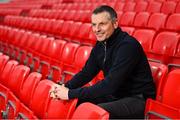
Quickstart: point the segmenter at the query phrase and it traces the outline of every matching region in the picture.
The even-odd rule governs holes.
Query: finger
[[[51,98],[56,98],[54,93],[52,92],[50,95]]]

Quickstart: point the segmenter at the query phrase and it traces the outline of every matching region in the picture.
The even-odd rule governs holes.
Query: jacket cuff
[[[69,89],[68,94],[68,98],[71,99],[78,98],[79,97],[80,89],[82,88],[78,88],[76,89]]]

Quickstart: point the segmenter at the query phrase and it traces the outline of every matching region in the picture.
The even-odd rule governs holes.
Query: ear
[[[114,20],[113,25],[115,29],[118,27],[118,20],[116,20],[118,19]]]

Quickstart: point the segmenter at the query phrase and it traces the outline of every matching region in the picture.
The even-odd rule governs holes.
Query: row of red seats
[[[176,13],[174,12],[179,13],[180,11],[180,1],[179,3],[174,1],[166,1],[162,2],[150,1],[151,2],[146,1],[130,2],[132,1],[124,2],[119,1],[115,2],[109,1],[111,2],[105,2],[85,3],[81,3],[79,4],[78,2],[66,4],[54,4],[52,8],[53,9],[69,10],[67,11],[74,10],[78,11],[81,10],[89,10],[91,11],[98,6],[104,4],[110,5],[112,7],[117,11],[121,11],[125,12],[129,11],[140,12],[146,11],[150,13],[154,13],[155,12],[167,14]]]
[[[87,59],[88,58],[92,48],[91,46],[86,46],[75,43],[70,42],[63,40],[51,38],[44,35],[36,34],[30,32],[26,32],[23,30],[14,29],[7,27],[2,27],[2,25],[0,31],[1,41],[1,51],[2,51],[7,54],[13,58],[18,60],[19,62],[27,65],[30,66],[32,71],[37,71],[43,74],[43,78],[47,78],[51,79],[56,82],[65,82],[65,80],[68,80],[68,76],[64,79],[63,79],[65,75],[69,73],[70,77],[71,77],[81,69],[85,63]],[[81,56],[81,58],[78,57]]]
[[[159,61],[165,63],[163,64],[168,64],[175,65],[175,63],[178,68],[180,62],[179,61],[179,33],[177,32],[164,31],[160,32],[156,31],[152,29],[138,29],[127,27],[122,27],[123,30],[127,31],[132,35],[137,38],[137,39],[142,45],[144,49],[147,54],[148,58],[152,58]],[[67,21],[58,21],[59,24],[55,24],[54,20],[51,20],[54,22],[50,22],[48,20],[44,23],[40,21],[38,22],[36,28],[31,28],[42,32],[52,33],[57,32],[59,33],[55,33],[57,35],[64,39],[81,43],[86,43],[93,44],[95,43],[95,39],[91,30],[91,25],[87,23],[83,24],[79,22]],[[180,15],[178,14],[172,14],[167,21],[167,24],[169,29],[167,30],[173,30],[173,28],[176,29],[177,25],[171,25],[173,22],[174,24],[178,23],[178,18],[176,22],[173,16]],[[149,21],[149,26],[153,25],[157,28],[156,29],[158,28],[155,23],[152,22],[154,21]],[[16,22],[16,27],[21,26],[21,24]],[[128,21],[127,17],[122,17],[125,19],[124,20]],[[83,29],[83,31],[79,32],[79,29]],[[11,20],[14,20],[12,16]],[[52,26],[53,24],[51,23],[54,23],[54,27]],[[161,24],[159,27],[162,27]],[[28,24],[24,24],[22,25],[26,25]],[[161,45],[158,44],[161,43]],[[156,13],[155,16],[157,15]],[[29,22],[31,21],[30,19]]]
[[[0,16],[11,15],[20,15],[20,14],[22,11],[22,9],[17,9],[7,8],[5,9],[0,9]]]
[[[180,63],[179,58],[179,46],[180,48],[179,41],[179,34],[178,32],[164,31],[156,31],[152,29],[137,29],[129,27],[122,27],[123,30],[127,31],[137,39],[142,45],[144,49],[147,54],[148,58],[150,58],[160,62],[178,67]],[[93,44],[95,43],[95,39],[91,30],[91,24],[87,23],[82,24],[82,23],[70,21],[60,21],[56,22],[57,23],[56,25],[54,21],[54,27],[52,26],[53,24],[50,22],[48,22],[52,20],[49,20],[44,23],[39,21],[40,22],[35,24],[38,25],[34,28],[30,28],[36,30],[43,32],[51,33],[59,36],[64,39],[72,41],[74,41],[85,44]],[[175,25],[174,27],[170,24],[173,23],[177,24],[173,21],[174,15],[180,15],[178,14],[173,14],[172,17],[170,16],[167,23],[169,29],[167,30],[172,30],[169,28],[179,27]],[[17,27],[23,25],[27,25],[25,24],[20,24],[20,23],[15,26]],[[149,22],[148,26],[149,25],[153,25],[153,23]],[[158,28],[155,24],[154,27]],[[84,30],[80,32],[79,33],[80,30]],[[54,32],[58,32],[59,33],[54,33]],[[128,21],[127,18],[126,21]]]
[[[8,25],[25,29],[40,31],[43,31],[49,33],[55,33],[60,32],[58,31],[65,28],[63,27],[67,27],[66,23],[72,24],[73,27],[76,22],[81,22],[81,24],[84,24],[89,23],[90,25],[90,14],[92,14],[88,11],[83,11],[85,12],[80,11],[78,15],[73,11],[65,11],[68,12],[69,16],[67,16],[67,13],[61,14],[62,19],[58,20],[51,19],[37,18],[31,17],[11,16],[6,16],[4,20],[4,24]],[[136,14],[135,12],[129,12],[121,13],[123,12],[118,12],[119,19],[118,20],[120,27],[126,26],[130,27],[141,28],[149,29],[153,29],[157,31],[162,30],[179,31],[180,29],[180,22],[179,24],[180,18],[180,14],[176,13],[169,16],[166,15],[162,13],[156,13],[150,14],[146,12],[141,12]],[[64,19],[63,17],[64,15]]]
[[[41,33],[45,32],[47,34],[52,34],[57,36],[61,38],[66,38],[72,41],[81,42],[85,44],[90,44],[92,45],[96,43],[95,38],[91,30],[91,24],[89,23],[75,22],[71,21],[55,20],[44,19],[40,19],[25,17],[21,17],[7,16],[5,22],[6,20],[5,24],[8,25],[25,29],[31,30],[38,31]],[[81,28],[84,31],[80,31]]]
[[[18,62],[14,60],[9,60],[9,57],[1,54],[0,57],[0,64],[1,68],[0,75],[0,107],[1,113],[0,118],[3,119],[39,119],[37,118],[44,119],[68,119],[72,117],[72,119],[77,118],[75,119],[84,118],[108,118],[109,114],[105,111],[100,108],[99,107],[89,103],[85,103],[78,107],[76,111],[75,112],[75,107],[77,103],[76,99],[69,101],[56,100],[49,98],[50,94],[49,92],[51,88],[55,83],[49,80],[42,80],[42,75],[38,73],[34,72],[30,73],[30,69],[26,66],[22,65],[18,65]],[[82,110],[86,110],[86,111],[90,115],[86,114],[85,116],[79,116],[82,112]],[[96,114],[90,114],[93,113],[96,112]]]

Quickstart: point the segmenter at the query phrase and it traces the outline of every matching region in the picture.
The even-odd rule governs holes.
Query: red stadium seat
[[[133,35],[133,34],[135,30],[135,28],[133,27],[127,27],[123,26],[125,27],[121,27],[122,31],[124,31],[128,33],[129,35]]]
[[[166,65],[159,63],[153,62],[149,62],[152,73],[153,78],[156,86],[156,100],[161,101],[162,97],[162,93],[164,85],[166,81],[166,77],[168,73],[168,67]]]
[[[119,22],[120,26],[123,25],[129,26],[133,25],[134,20],[135,16],[136,13],[134,12],[126,12],[123,14],[122,15],[120,19],[120,24]]]
[[[134,11],[134,10],[136,3],[135,2],[131,2],[127,1],[129,2],[125,2],[125,4],[123,8],[124,13],[125,12],[130,11]]]
[[[51,98],[50,97],[50,90],[55,83],[51,81],[47,80],[41,80],[36,88],[34,93],[30,104],[30,108],[38,118],[45,119],[63,119],[61,118],[65,119],[69,117],[71,117],[70,116],[74,110],[77,102],[77,100],[74,101],[74,100],[69,101],[55,100]],[[42,97],[39,97],[40,96]]]
[[[179,13],[175,13],[175,14],[170,15],[167,21],[166,28],[171,30],[180,31],[180,21],[179,23],[180,19],[180,14]]]
[[[157,101],[150,99],[148,99],[146,105],[145,114],[147,119],[180,119],[180,103],[178,98],[180,97],[180,94],[178,90],[179,90],[180,86],[179,87],[180,81],[180,70],[174,70],[168,74],[167,80],[164,87],[162,95],[162,101]]]
[[[9,56],[3,55],[1,55],[0,58],[0,74],[2,74],[2,70],[3,71],[5,66],[7,63],[9,59]]]
[[[142,46],[147,55],[148,55],[152,46],[153,41],[154,39],[155,31],[151,30],[143,29],[138,29],[140,30],[136,30],[133,35],[140,43]]]
[[[161,2],[152,1],[150,2],[149,3],[147,8],[147,12],[152,13],[160,12],[160,11],[162,4]]]
[[[25,82],[24,81],[27,77],[29,75],[30,69],[29,67],[23,65],[19,65],[17,66],[16,66],[12,72],[10,77],[8,81],[6,81],[7,83],[7,87],[17,96],[19,96],[19,92],[21,87],[23,86],[21,85]]]
[[[22,102],[26,105],[28,106],[33,94],[35,89],[42,77],[42,75],[40,73],[32,72],[27,78],[22,85],[20,90],[19,93],[19,97]]]
[[[123,2],[117,2],[114,8],[115,8],[116,11],[122,11],[124,7],[125,3]]]
[[[136,17],[135,15],[134,26],[141,27],[146,27],[147,25],[150,14],[147,12],[141,12],[137,13]]]
[[[148,4],[148,2],[144,1],[138,1],[136,4],[134,11],[137,12],[142,12],[146,11]]]
[[[70,79],[75,75],[75,73],[79,72],[85,64],[87,59],[88,59],[89,56],[91,52],[92,48],[93,47],[85,46],[80,46],[77,51],[75,55],[75,57],[74,61],[72,65],[74,66],[72,67],[68,67],[63,70],[62,77],[62,82],[65,82]],[[79,57],[80,56],[82,57]]]
[[[152,28],[156,30],[157,31],[160,29],[164,29],[165,28],[166,18],[167,20],[167,15],[166,15],[162,13],[154,13],[150,16],[149,20],[148,25],[147,24],[148,28]]]
[[[98,106],[91,103],[83,103],[77,107],[72,117],[72,119],[101,119],[105,120],[109,119],[109,113],[103,109]]]
[[[180,40],[177,46],[175,54],[172,56],[171,60],[168,65],[169,69],[171,70],[175,69],[179,69],[180,67]],[[180,36],[178,36],[178,40],[180,37]]]
[[[167,14],[169,14],[174,13],[176,6],[176,2],[170,1],[164,1],[161,8],[161,12]]]
[[[162,32],[158,34],[155,39],[151,50],[151,55],[149,55],[149,60],[155,61],[157,62],[161,62],[165,64],[168,64],[170,60],[170,57],[174,55],[176,48],[176,47],[178,43],[178,38],[177,33],[173,32]]]
[[[72,63],[74,62],[75,54],[79,46],[79,44],[68,42],[70,43],[65,44],[65,45],[62,52],[61,56],[60,58],[59,56],[60,60],[58,59],[56,62],[52,63],[50,73],[52,77],[53,81],[58,82],[61,80],[61,72],[68,67],[72,68],[70,67],[72,67]]]

